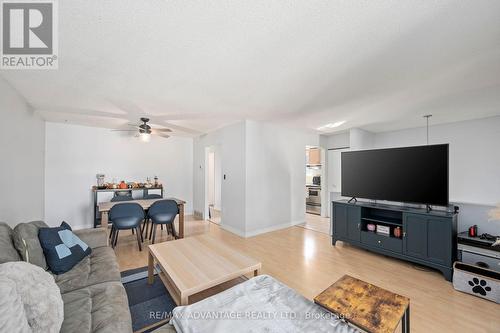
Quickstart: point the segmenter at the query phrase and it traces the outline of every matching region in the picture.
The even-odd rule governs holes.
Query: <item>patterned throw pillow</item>
[[[47,228],[40,228],[38,236],[49,268],[53,273],[58,275],[66,272],[70,270],[84,258],[91,253],[91,248],[73,233],[71,227],[66,222],[62,222],[61,227]]]

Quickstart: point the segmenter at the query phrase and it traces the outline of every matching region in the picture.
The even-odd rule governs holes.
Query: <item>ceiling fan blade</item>
[[[165,138],[169,138],[170,136],[166,134],[158,133],[154,133],[153,131],[152,135],[159,136]]]
[[[151,129],[151,133],[154,134],[158,134],[158,135],[167,133],[172,132],[170,129]]]
[[[153,131],[162,132],[172,132],[172,130],[167,128],[156,128],[152,130],[155,130]]]
[[[115,131],[130,132],[136,132],[136,130],[122,129],[113,129],[110,131]]]

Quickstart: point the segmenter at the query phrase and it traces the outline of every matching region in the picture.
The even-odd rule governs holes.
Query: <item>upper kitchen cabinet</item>
[[[318,148],[311,148],[306,151],[307,156],[307,164],[310,165],[321,165],[321,156],[320,149]]]

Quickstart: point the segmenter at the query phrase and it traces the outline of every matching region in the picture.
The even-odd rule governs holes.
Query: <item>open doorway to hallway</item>
[[[206,171],[205,180],[206,188],[205,217],[210,221],[217,224],[220,224],[222,216],[221,207],[221,191],[222,179],[221,156],[220,147],[216,146],[210,146],[206,148]]]

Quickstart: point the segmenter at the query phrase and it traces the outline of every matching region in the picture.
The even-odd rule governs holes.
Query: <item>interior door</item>
[[[328,181],[328,191],[331,192],[341,193],[341,151],[337,150],[329,150],[328,153],[327,169],[328,171],[327,177]]]
[[[403,221],[403,250],[404,254],[417,258],[426,259],[428,255],[427,250],[428,219],[425,215],[413,214],[405,214]]]

